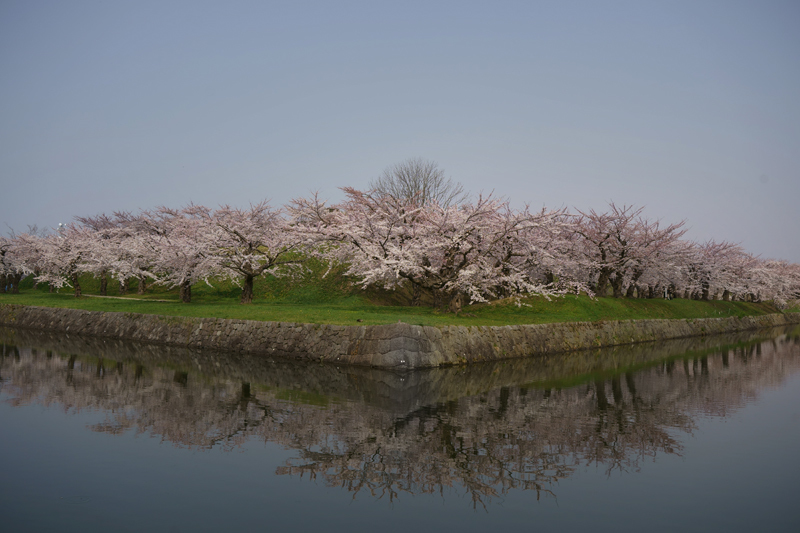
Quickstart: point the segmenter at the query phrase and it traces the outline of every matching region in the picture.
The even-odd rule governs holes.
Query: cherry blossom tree
[[[643,275],[650,274],[651,280],[654,278],[660,280],[670,277],[675,271],[675,266],[686,252],[686,245],[680,240],[687,231],[684,227],[685,221],[662,226],[661,222],[639,217],[628,242],[628,270],[623,275],[628,284],[625,296],[629,298],[634,297],[634,290],[640,295],[645,293],[652,294],[653,290],[645,291],[640,282]]]
[[[108,275],[118,279],[124,292],[128,278],[139,278],[142,293],[147,278],[179,291],[182,302],[191,302],[191,285],[221,275],[242,285],[241,303],[252,302],[254,279],[267,272],[279,276],[295,273],[307,257],[316,256],[344,265],[363,287],[410,290],[412,304],[430,303],[458,312],[466,298],[472,303],[530,294],[553,295],[573,290],[606,295],[611,288],[615,297],[678,295],[700,299],[772,301],[783,307],[800,298],[800,265],[778,260],[761,260],[731,242],[710,240],[703,243],[684,241],[684,222],[666,224],[646,218],[643,207],[610,204],[606,212],[580,211],[514,209],[507,200],[481,195],[470,202],[445,185],[441,199],[433,181],[432,189],[373,189],[365,191],[344,187],[345,200],[330,207],[316,195],[276,210],[266,200],[242,210],[225,205],[215,210],[191,204],[181,209],[163,207],[134,214],[125,211],[80,218],[47,236],[34,227],[20,235],[0,236],[0,292],[17,291],[25,274],[54,287],[71,286],[81,296],[80,275],[86,273],[100,278],[100,294],[106,294]],[[428,169],[436,180],[444,176],[435,166]]]
[[[658,252],[657,261],[652,262],[651,267],[646,269],[639,279],[636,287],[638,296],[650,298],[663,297],[670,299],[678,296],[679,291],[687,285],[687,265],[693,249],[693,244],[682,239],[678,239],[673,242],[667,244]],[[632,291],[630,285],[626,296]]]
[[[800,265],[778,260],[765,260],[751,257],[742,273],[744,281],[746,298],[752,301],[761,301],[770,300],[782,309],[800,297]]]
[[[89,240],[88,254],[83,258],[84,264],[81,270],[92,274],[100,280],[100,295],[107,296],[108,277],[118,259],[118,251],[121,244],[118,237],[119,221],[105,214],[100,214],[95,216],[76,217],[76,221],[93,234],[93,238]]]
[[[633,226],[635,217],[643,208],[635,209],[625,206],[620,210],[612,203],[609,212],[598,213],[594,209],[587,212],[578,210],[579,215],[576,220],[575,231],[579,237],[582,245],[578,250],[581,255],[581,260],[593,274],[592,282],[595,293],[601,296],[606,295],[610,281],[618,271],[624,267],[626,259],[617,245],[619,240],[629,233],[629,226]]]
[[[9,278],[6,281],[9,285],[10,292],[18,292],[18,287],[13,286],[14,277],[19,277],[20,281],[24,275],[34,275],[35,280],[41,270],[42,260],[42,247],[40,242],[43,236],[36,233],[29,233],[27,232],[19,235],[13,235],[10,239],[10,247],[6,247],[6,253],[4,257],[4,264],[11,270],[7,270]],[[51,293],[54,288],[51,286]]]
[[[254,282],[255,278],[267,272],[277,276],[288,274],[303,263],[302,253],[306,247],[305,235],[295,231],[283,215],[283,210],[273,208],[264,200],[245,209],[234,208],[226,205],[210,214],[204,214],[205,227],[207,246],[225,275],[242,284],[241,303],[247,304],[252,302]]]
[[[510,294],[557,294],[559,290],[543,276],[548,264],[554,263],[544,247],[556,234],[564,212],[543,211],[533,214],[527,207],[521,210],[513,210],[508,202],[481,196],[473,203],[443,207],[434,202],[420,203],[413,198],[399,198],[376,191],[363,192],[352,188],[343,188],[347,200],[330,208],[317,198],[295,200],[293,210],[295,217],[307,230],[324,236],[338,245],[330,247],[332,256],[349,265],[348,273],[360,278],[362,286],[379,285],[389,288],[410,283],[416,296],[423,292],[431,295],[434,306],[444,302],[452,312],[460,310],[463,295],[475,303]]]
[[[649,271],[662,268],[670,262],[669,256],[677,251],[675,245],[685,232],[684,221],[664,226],[658,221],[651,221],[642,216],[644,207],[626,206],[618,206],[611,202],[608,211],[601,213],[592,210],[585,212],[578,210],[579,215],[576,220],[575,231],[582,243],[582,247],[578,249],[579,256],[589,270],[594,272],[593,279],[597,294],[605,296],[609,283],[612,288],[614,297],[633,296],[640,279]]]
[[[36,255],[27,255],[31,249],[29,244],[47,235],[47,230],[40,228],[36,225],[29,225],[26,232],[19,235],[12,229],[7,236],[0,236],[0,293],[10,292],[15,294],[19,293],[21,280],[28,275],[37,274]]]
[[[58,232],[42,237],[30,234],[24,234],[19,237],[19,252],[23,259],[23,267],[27,273],[35,273],[37,281],[50,283],[51,287],[60,288],[66,286],[73,287],[75,297],[80,297],[82,293],[79,276],[84,271],[85,261],[90,255],[90,250],[93,245],[93,236],[91,230],[75,223],[71,223],[59,228]]]
[[[0,236],[0,293],[6,293],[9,289],[13,292],[18,283],[14,283],[16,275],[19,275],[16,266],[13,261],[13,253],[14,241],[10,238],[4,236]]]
[[[792,263],[781,260],[767,260],[762,263],[761,269],[765,287],[764,287],[767,298],[773,301],[779,308],[783,308],[800,303],[800,264]]]
[[[742,295],[748,292],[747,273],[748,269],[754,267],[757,262],[756,258],[746,252],[737,244],[726,241],[709,240],[702,243],[694,243],[687,265],[687,275],[686,296],[704,300],[712,299],[717,292],[721,292],[721,299],[728,301],[734,298],[737,294]]]
[[[150,245],[156,250],[153,269],[158,275],[158,283],[171,288],[178,288],[181,301],[188,304],[191,300],[191,286],[200,281],[208,282],[209,277],[219,272],[218,257],[211,253],[211,240],[204,234],[211,219],[211,210],[207,207],[191,204],[179,210],[165,207],[160,207],[153,212],[144,212],[139,221],[144,233],[149,236]]]
[[[114,212],[116,228],[111,249],[113,260],[112,274],[119,280],[119,294],[125,294],[128,289],[128,280],[135,277],[138,281],[138,294],[144,294],[147,279],[156,279],[153,270],[157,252],[145,221],[146,215],[143,213],[135,214],[128,212]]]

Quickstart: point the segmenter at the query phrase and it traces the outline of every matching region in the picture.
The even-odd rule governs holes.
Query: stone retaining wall
[[[487,326],[472,327],[458,326],[433,327],[401,323],[369,326],[346,326],[185,317],[104,312],[11,305],[0,305],[0,325],[99,337],[141,341],[158,344],[276,356],[292,359],[394,368],[419,368],[547,354],[584,349],[774,327],[800,323],[800,313],[778,314],[748,317],[674,320],[644,320],[566,323],[493,327]]]

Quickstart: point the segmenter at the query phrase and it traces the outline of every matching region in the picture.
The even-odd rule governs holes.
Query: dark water
[[[0,329],[0,531],[411,531],[800,531],[800,330],[789,329],[717,338],[679,341],[478,366],[400,373],[366,369],[296,364],[246,357]]]

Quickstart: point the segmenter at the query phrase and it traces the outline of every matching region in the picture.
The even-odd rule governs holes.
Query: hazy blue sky
[[[28,224],[52,226],[78,215],[188,203],[244,205],[267,197],[277,205],[315,190],[332,199],[340,198],[339,186],[364,187],[386,167],[409,157],[431,158],[471,191],[493,191],[520,204],[604,209],[608,201],[644,205],[649,216],[669,222],[688,219],[691,239],[735,240],[761,256],[800,260],[800,1],[713,1],[400,2],[74,1],[0,0],[0,221],[20,231]]]

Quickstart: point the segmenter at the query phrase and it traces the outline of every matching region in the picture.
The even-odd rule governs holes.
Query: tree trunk
[[[606,296],[609,279],[609,276],[607,272],[601,272],[597,282],[597,286],[596,295],[601,297]]]
[[[4,275],[0,275],[0,294],[6,293],[7,292],[6,288],[7,284],[7,276],[3,274]]]
[[[11,294],[19,294],[19,287],[22,278],[22,274],[16,273],[11,276]]]
[[[191,283],[187,280],[181,283],[179,291],[180,291],[180,298],[183,303],[191,303]]]
[[[240,304],[248,304],[252,303],[253,296],[253,292],[254,276],[251,274],[245,274],[245,281],[240,300]]]
[[[626,298],[634,298],[635,295],[641,298],[642,296],[642,292],[638,285],[638,281],[644,272],[636,269],[633,275],[629,285],[626,292]]]
[[[107,295],[107,290],[108,278],[107,273],[105,270],[101,272],[100,279],[100,295],[105,296]]]
[[[609,403],[606,396],[605,389],[605,382],[599,379],[594,381],[596,395],[597,407],[600,411],[604,411],[609,407]]]
[[[421,299],[422,291],[420,286],[412,283],[412,291],[411,306],[421,306]]]
[[[137,295],[141,295],[145,294],[146,288],[146,280],[145,276],[141,275],[138,279],[138,284]]]
[[[249,382],[242,382],[240,395],[239,402],[239,408],[241,412],[247,412],[248,405],[252,398],[251,391],[251,387]]]
[[[127,278],[124,278],[119,280],[119,293],[120,295],[124,295],[127,293],[128,289],[128,282]]]
[[[73,273],[71,276],[72,284],[73,282],[74,291],[74,295],[76,298],[81,297],[82,291],[77,273]]]
[[[448,311],[456,314],[460,312],[462,307],[463,299],[462,301],[462,296],[460,292],[456,292],[451,296],[448,307]]]
[[[613,290],[613,298],[619,298],[623,297],[623,280],[621,276],[616,276],[614,279],[610,280]]]
[[[621,378],[619,374],[611,379],[612,393],[615,405],[619,407],[623,405],[624,401],[624,397],[621,384]]]
[[[722,300],[727,302],[731,301],[731,292],[726,289],[723,291]]]

